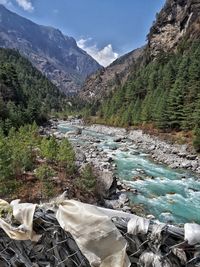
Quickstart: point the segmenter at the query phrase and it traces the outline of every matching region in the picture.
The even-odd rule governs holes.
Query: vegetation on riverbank
[[[93,195],[95,185],[93,180],[92,182],[93,188],[87,179],[94,178],[91,171],[90,176],[87,170],[80,174],[75,164],[75,153],[70,143],[66,138],[61,141],[56,140],[54,137],[42,137],[39,135],[37,125],[46,122],[51,114],[60,114],[66,117],[72,112],[71,108],[71,104],[46,77],[33,67],[31,63],[17,52],[9,49],[0,49],[0,198],[10,199],[15,197],[31,201],[44,199],[55,196],[68,188],[70,197],[81,196],[87,200],[87,197]]]
[[[75,153],[69,141],[65,137],[63,140],[59,141],[52,137],[40,137],[36,124],[20,127],[17,132],[13,127],[6,137],[2,130],[0,133],[0,198],[11,199],[9,198],[18,197],[26,200],[35,201],[33,200],[47,199],[63,192],[67,187],[70,195],[75,197],[78,191],[82,191],[79,195],[86,193],[92,195],[95,187],[94,180],[91,169],[83,170],[80,174],[75,164]]]

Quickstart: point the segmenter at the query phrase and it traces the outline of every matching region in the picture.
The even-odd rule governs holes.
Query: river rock
[[[123,212],[127,212],[130,213],[132,209],[130,206],[124,206],[122,209]]]
[[[169,165],[170,168],[175,169],[180,167],[179,163],[173,163]],[[166,163],[167,163],[167,162],[166,161]]]
[[[92,153],[91,156],[92,158],[96,158],[97,157],[97,153]]]
[[[113,150],[113,151],[118,149],[117,146],[113,146],[109,149]]]
[[[182,168],[187,168],[187,169],[192,167],[191,162],[182,162],[181,165]]]
[[[178,156],[184,158],[188,155],[184,152],[180,152],[179,154],[178,152]]]
[[[107,162],[112,163],[114,161],[112,157],[108,157]]]
[[[189,160],[195,160],[197,157],[197,155],[188,155],[185,157]]]
[[[121,142],[123,138],[124,137],[117,137],[112,140],[115,142]]]
[[[104,206],[107,208],[115,209],[117,210],[121,210],[125,212],[130,212],[132,207],[128,206],[129,202],[129,200],[126,195],[127,194],[119,194],[119,198],[118,199],[114,199],[110,200],[106,199],[104,201]]]
[[[75,152],[76,156],[76,161],[78,161],[80,163],[85,163],[86,161],[86,156],[84,152],[82,152],[82,151],[79,147],[78,150],[77,148]]]
[[[103,165],[102,163],[102,168],[105,169],[109,169],[110,168],[110,164],[106,163],[104,163]]]
[[[124,187],[123,184],[119,181],[117,181],[117,188],[120,192]]]
[[[124,152],[126,152],[130,150],[126,147],[125,147],[120,150]]]
[[[132,178],[133,181],[143,180],[144,179],[140,176],[135,176],[133,177]]]
[[[137,168],[136,171],[139,173],[144,174],[144,171],[141,169]]]
[[[119,191],[123,192],[126,192],[126,189],[124,188],[121,190]]]
[[[190,164],[192,165],[192,169],[195,170],[198,168],[199,164],[199,162],[198,161],[194,161]]]
[[[137,189],[133,188],[131,188],[130,191],[131,192],[135,194],[138,194],[139,193]]]
[[[151,145],[149,149],[150,151],[155,150],[156,146],[155,145],[152,145],[152,147]]]
[[[109,198],[111,195],[116,193],[117,185],[116,177],[113,175],[112,171],[106,170],[100,170],[96,168],[95,167],[95,171],[97,179],[97,189],[100,196],[104,198]]]
[[[124,204],[129,202],[129,200],[126,194],[123,193],[119,195],[119,198],[118,200],[123,206]]]
[[[65,133],[64,136],[66,138],[70,137],[68,136],[73,136],[74,134],[74,132],[73,131],[69,131]]]
[[[131,151],[130,154],[133,155],[139,155],[141,153],[138,151]]]
[[[80,128],[76,128],[75,131],[76,136],[77,135],[81,135],[82,133],[82,129]]]
[[[64,137],[63,133],[59,132],[55,132],[52,134],[56,137],[55,138],[60,140]]]

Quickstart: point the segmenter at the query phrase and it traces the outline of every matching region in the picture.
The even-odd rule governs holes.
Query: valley
[[[185,0],[131,1],[94,1],[86,0],[68,1],[0,0],[0,267],[167,267],[200,267],[200,98],[200,0]]]

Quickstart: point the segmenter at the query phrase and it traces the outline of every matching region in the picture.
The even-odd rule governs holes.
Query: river
[[[72,142],[91,146],[91,138],[98,140],[97,146],[109,157],[112,156],[116,165],[116,176],[129,186],[137,189],[138,194],[131,193],[127,193],[131,201],[136,204],[142,204],[147,214],[153,214],[159,221],[164,222],[180,223],[193,222],[200,223],[200,181],[198,176],[191,172],[181,169],[172,169],[163,164],[159,164],[153,161],[148,153],[146,153],[135,147],[134,143],[128,139],[122,142],[115,142],[115,134],[105,134],[84,128],[81,135],[73,135],[69,138]],[[59,125],[58,128],[60,132],[64,133],[75,130],[78,127],[66,122]]]

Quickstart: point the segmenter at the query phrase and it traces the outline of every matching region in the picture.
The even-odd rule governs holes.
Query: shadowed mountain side
[[[84,51],[77,46],[75,39],[74,38],[63,35],[60,30],[45,26],[38,25],[29,20],[18,15],[8,10],[2,5],[0,5],[0,47],[19,50],[19,52],[28,58],[36,68],[42,72],[47,77],[62,91],[67,94],[72,94],[77,92],[80,88],[86,77],[100,69],[101,67],[95,60]]]

